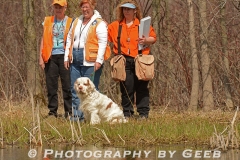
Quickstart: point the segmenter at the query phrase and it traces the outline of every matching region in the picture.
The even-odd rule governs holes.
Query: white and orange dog
[[[102,94],[95,89],[95,85],[93,83],[89,78],[85,77],[80,77],[82,78],[79,78],[75,81],[74,88],[77,94],[80,99],[80,107],[79,107],[84,114],[85,120],[89,122],[93,125],[93,124],[97,124],[101,122],[120,123],[126,123],[127,121],[124,116],[122,111],[118,105],[105,95]]]

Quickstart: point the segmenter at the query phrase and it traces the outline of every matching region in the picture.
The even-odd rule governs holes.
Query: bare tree
[[[227,41],[228,37],[227,33],[226,18],[225,12],[226,8],[226,2],[224,1],[220,1],[221,10],[221,32],[222,40],[221,38],[222,45],[223,63],[223,68],[224,74],[223,72],[222,78],[224,86],[226,98],[226,102],[225,102],[228,109],[228,110],[232,110],[233,108],[233,103],[231,93],[231,88],[229,78],[230,69],[229,66],[229,62],[227,48]]]
[[[213,93],[212,82],[211,74],[210,69],[210,59],[208,51],[208,35],[207,16],[206,3],[208,3],[204,0],[199,0],[199,4],[200,20],[201,31],[200,35],[200,39],[201,55],[200,53],[201,61],[202,76],[203,90],[203,110],[206,111],[212,110],[214,107]]]
[[[199,83],[199,76],[198,59],[196,45],[195,33],[194,20],[193,4],[192,0],[186,0],[188,1],[189,13],[189,34],[190,40],[191,54],[192,60],[191,58],[192,66],[192,88],[191,93],[190,102],[188,110],[191,110],[196,111],[198,106],[198,101]]]
[[[155,57],[155,78],[149,84],[151,101],[151,105],[155,108],[162,107],[177,111],[189,109],[194,110],[201,108],[212,110],[214,106],[218,108],[227,106],[230,110],[234,104],[239,105],[240,85],[240,58],[239,54],[240,50],[240,36],[239,32],[240,22],[239,16],[240,6],[239,0],[222,1],[216,0],[205,1],[195,0],[137,0],[139,4],[144,16],[148,15],[152,17],[152,24],[157,34],[157,42],[151,46],[151,52]],[[0,7],[0,18],[0,38],[0,101],[5,107],[8,102],[16,101],[21,102],[25,99],[29,93],[25,86],[26,83],[35,96],[38,92],[39,87],[45,95],[46,86],[43,72],[38,73],[39,68],[38,61],[40,39],[42,35],[42,24],[44,17],[51,15],[51,0],[25,0],[21,1],[2,1]],[[118,96],[120,93],[115,82],[111,78],[109,74],[110,70],[109,60],[105,61],[104,68],[100,83],[100,91],[106,94],[120,103]],[[110,24],[115,19],[115,9],[122,0],[98,0],[96,8],[101,14],[104,19]],[[75,18],[80,15],[79,0],[68,0],[68,6],[66,14],[70,17]],[[190,9],[189,2],[191,2],[192,11],[193,21],[190,20]],[[42,96],[44,100],[47,96]],[[40,81],[40,87],[37,85]]]
[[[35,95],[38,91],[37,92],[39,85],[37,79],[38,73],[38,69],[36,65],[38,64],[37,61],[37,50],[36,37],[36,33],[34,25],[35,25],[34,16],[34,5],[35,1],[33,0],[23,0],[23,21],[25,30],[24,43],[25,47],[25,52],[27,59],[26,58],[27,72],[27,87],[29,91]]]

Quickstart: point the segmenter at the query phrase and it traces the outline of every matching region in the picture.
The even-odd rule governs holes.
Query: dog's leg
[[[97,111],[93,111],[91,114],[90,119],[90,123],[91,125],[98,124],[99,124],[101,120],[98,115],[98,111],[96,110]]]

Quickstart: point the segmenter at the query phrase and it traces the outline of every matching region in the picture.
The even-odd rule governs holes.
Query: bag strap
[[[142,50],[138,50],[138,54],[141,55],[142,55]],[[139,32],[139,25],[138,27],[138,34]]]
[[[121,55],[121,50],[120,39],[121,35],[122,25],[119,24],[118,33],[117,39],[118,41],[118,54]]]
[[[138,50],[138,54],[141,55],[142,55],[142,50]]]

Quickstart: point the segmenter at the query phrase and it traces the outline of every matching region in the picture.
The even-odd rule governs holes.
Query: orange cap
[[[61,6],[67,6],[67,1],[65,0],[53,0],[53,1],[52,5],[57,4],[59,4]]]

